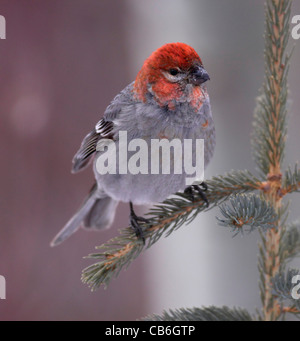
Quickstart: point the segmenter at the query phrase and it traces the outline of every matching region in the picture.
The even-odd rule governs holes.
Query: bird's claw
[[[133,208],[131,201],[130,204],[130,225],[131,227],[134,231],[137,237],[137,238],[142,240],[144,245],[145,245],[145,241],[144,232],[139,223],[139,222],[148,223],[149,225],[149,220],[143,217],[137,216],[134,211]]]
[[[209,207],[209,203],[207,198],[204,192],[207,191],[208,187],[206,183],[204,182],[200,183],[202,184],[196,185],[192,185],[187,187],[184,191],[185,194],[187,194],[191,201],[195,201],[195,192],[197,192],[203,201],[206,203],[207,207]]]

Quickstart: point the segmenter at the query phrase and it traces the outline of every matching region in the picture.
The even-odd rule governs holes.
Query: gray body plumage
[[[152,96],[148,96],[148,102],[136,102],[133,97],[133,82],[123,90],[113,101],[104,114],[104,120],[110,120],[114,121],[113,138],[118,143],[118,135],[119,131],[126,131],[128,144],[132,139],[144,139],[149,147],[151,144],[151,139],[158,139],[162,137],[166,137],[171,140],[176,138],[182,141],[185,139],[204,139],[204,163],[207,165],[212,156],[215,143],[215,131],[212,119],[209,98],[207,98],[197,113],[188,101],[180,103],[174,111],[170,111],[167,107],[160,107]],[[148,157],[148,174],[110,174],[100,175],[96,168],[97,157],[102,153],[97,152],[94,162],[94,171],[100,191],[102,190],[115,200],[127,202],[131,201],[134,204],[147,204],[161,201],[178,191],[183,190],[186,186],[185,182],[186,176],[183,169],[182,174],[151,174],[151,154],[149,150]],[[136,152],[128,152],[128,160],[132,155]],[[117,155],[119,151],[119,146],[116,142]]]
[[[103,119],[97,124],[94,130],[87,135],[73,160],[73,173],[83,169],[95,155],[93,165],[96,183],[83,205],[75,215],[58,234],[50,245],[54,246],[62,242],[77,230],[81,224],[88,228],[104,229],[110,226],[113,220],[118,201],[128,202],[130,201],[134,204],[145,204],[159,202],[176,192],[182,190],[186,187],[186,175],[183,170],[182,174],[150,174],[150,167],[148,174],[99,174],[96,166],[98,158],[103,152],[96,151],[97,143],[104,138],[115,140],[118,154],[118,137],[120,131],[126,131],[128,144],[132,139],[142,139],[150,145],[151,139],[159,139],[163,138],[174,139],[204,139],[204,162],[205,168],[212,157],[215,145],[215,130],[212,118],[209,98],[205,90],[202,104],[198,110],[187,100],[188,96],[178,101],[175,108],[171,110],[158,104],[149,88],[146,102],[140,101],[134,97],[133,82],[117,95],[105,111]],[[191,91],[192,85],[187,85],[186,92]],[[128,160],[132,155],[136,152],[128,152]],[[149,168],[151,163],[149,152],[148,157]],[[205,85],[201,85],[204,90]]]

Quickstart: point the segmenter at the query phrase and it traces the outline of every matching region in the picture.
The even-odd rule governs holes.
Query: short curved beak
[[[199,66],[196,66],[191,72],[190,77],[191,83],[195,85],[199,85],[204,83],[208,80],[210,80],[210,78],[207,72],[203,67]]]

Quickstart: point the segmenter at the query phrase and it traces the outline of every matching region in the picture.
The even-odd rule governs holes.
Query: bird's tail
[[[58,245],[63,242],[79,229],[83,225],[87,228],[104,229],[109,228],[112,223],[114,219],[116,209],[118,202],[104,194],[99,199],[99,193],[97,193],[97,186],[95,185],[90,192],[88,197],[85,200],[82,206],[55,237],[50,244],[53,247]]]

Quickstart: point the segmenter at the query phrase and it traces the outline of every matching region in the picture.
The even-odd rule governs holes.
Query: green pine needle
[[[245,230],[250,232],[257,228],[266,229],[273,228],[277,225],[273,224],[278,220],[278,217],[272,205],[271,205],[257,195],[250,194],[248,195],[236,195],[229,198],[230,204],[226,203],[220,206],[220,211],[224,218],[217,218],[221,226],[230,227],[237,233],[243,233]]]
[[[229,308],[225,306],[221,307],[209,306],[211,307],[196,308],[184,309],[184,308],[173,310],[165,311],[160,315],[149,315],[142,320],[146,321],[252,321],[253,317],[244,309],[238,308]]]

